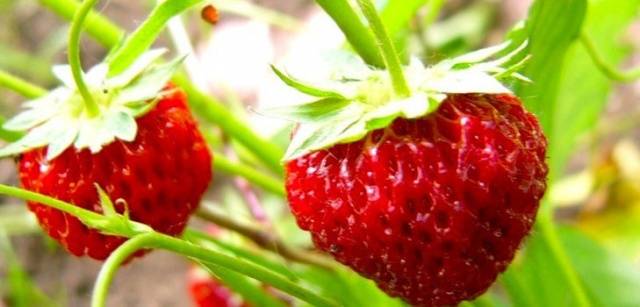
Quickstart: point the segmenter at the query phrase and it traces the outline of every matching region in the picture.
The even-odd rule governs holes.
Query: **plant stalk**
[[[411,92],[404,74],[399,56],[395,49],[394,45],[388,34],[386,29],[383,24],[382,20],[371,0],[358,0],[357,2],[369,23],[378,43],[378,46],[384,60],[387,69],[390,75],[394,91],[397,96],[402,98],[411,96]]]
[[[74,15],[69,34],[68,56],[68,60],[71,67],[72,74],[78,90],[83,98],[87,113],[90,117],[94,117],[98,115],[100,111],[98,105],[94,99],[84,79],[80,55],[80,44],[81,34],[84,27],[84,23],[89,13],[98,0],[85,0],[81,5]]]

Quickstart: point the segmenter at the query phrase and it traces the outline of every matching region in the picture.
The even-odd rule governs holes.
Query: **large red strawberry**
[[[212,156],[187,106],[187,96],[177,87],[164,85],[179,62],[161,66],[153,66],[154,62],[163,52],[152,51],[141,58],[131,69],[116,77],[106,79],[107,69],[99,67],[89,73],[87,78],[100,108],[100,114],[89,116],[84,113],[74,88],[60,88],[38,101],[27,103],[30,109],[9,122],[7,127],[28,129],[29,133],[21,140],[2,149],[4,155],[20,153],[19,172],[21,183],[26,189],[53,197],[92,211],[101,212],[102,208],[95,185],[101,187],[116,204],[116,211],[123,213],[127,210],[131,219],[148,225],[160,232],[178,236],[184,229],[190,216],[197,207],[212,177]],[[44,205],[30,202],[29,207],[36,215],[41,226],[52,238],[60,242],[68,251],[77,256],[87,255],[95,259],[103,260],[126,239],[103,234],[97,230],[88,228],[76,217]],[[38,135],[44,135],[43,141],[39,141]]]
[[[433,306],[454,305],[483,293],[506,267],[533,224],[540,200],[544,193],[547,170],[545,163],[546,141],[535,118],[524,110],[521,104],[515,97],[506,95],[455,95],[449,97],[436,112],[415,120],[397,119],[390,127],[372,132],[363,140],[308,154],[287,164],[287,191],[292,210],[301,228],[310,231],[317,247],[332,254],[336,259],[375,281],[389,294],[402,297],[412,304]]]
[[[547,143],[536,118],[525,110],[519,99],[502,86],[492,74],[510,71],[495,65],[506,62],[468,63],[469,59],[482,60],[492,54],[491,49],[443,62],[431,68],[426,68],[416,62],[404,69],[410,89],[410,96],[399,96],[392,92],[391,82],[384,73],[353,62],[347,70],[335,70],[324,84],[332,89],[313,88],[276,71],[288,84],[322,99],[288,109],[275,109],[270,111],[299,122],[288,153],[286,185],[290,206],[301,228],[310,232],[316,246],[364,276],[374,280],[388,295],[400,297],[413,305],[428,306],[452,306],[485,292],[510,262],[534,223],[539,203],[546,189],[547,166],[545,160]],[[349,72],[358,72],[354,78]]]

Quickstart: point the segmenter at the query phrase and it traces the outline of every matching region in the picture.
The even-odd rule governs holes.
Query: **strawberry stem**
[[[626,82],[632,82],[640,79],[640,68],[636,68],[628,71],[622,71],[613,66],[606,61],[601,53],[597,50],[596,45],[590,36],[585,32],[583,32],[580,37],[580,40],[582,44],[586,49],[593,62],[598,68],[601,72],[609,78],[615,81]]]
[[[12,75],[4,70],[0,69],[0,86],[8,88],[14,91],[24,97],[32,99],[42,96],[46,94],[46,90],[42,88],[27,81]]]
[[[393,43],[389,36],[377,11],[371,0],[357,0],[359,5],[366,18],[369,22],[371,28],[378,42],[378,46],[383,57],[387,69],[391,78],[395,94],[400,97],[409,97],[411,94],[408,84],[404,75],[400,60]]]
[[[86,0],[80,7],[74,16],[69,35],[68,58],[71,68],[72,74],[78,90],[83,98],[88,115],[92,117],[99,115],[99,108],[88,88],[83,77],[84,74],[82,70],[80,55],[80,38],[86,18],[93,7],[98,0]]]
[[[112,253],[103,266],[95,283],[92,303],[92,307],[104,307],[109,287],[117,270],[123,262],[136,252],[143,249],[156,248],[174,252],[210,264],[222,267],[245,275],[270,285],[282,291],[309,303],[314,306],[337,306],[335,303],[295,284],[286,278],[263,267],[249,262],[228,256],[160,233],[152,232],[131,238]]]

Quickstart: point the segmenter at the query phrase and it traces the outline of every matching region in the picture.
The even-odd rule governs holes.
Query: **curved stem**
[[[106,306],[106,302],[110,286],[117,270],[126,260],[139,250],[146,246],[151,245],[154,241],[154,233],[150,233],[137,236],[128,240],[119,247],[109,256],[107,260],[102,266],[95,283],[92,296],[91,307],[102,307]]]
[[[202,208],[195,214],[202,219],[215,224],[221,227],[238,233],[249,239],[259,246],[265,249],[276,253],[280,255],[284,258],[292,261],[315,266],[328,270],[333,270],[334,266],[333,262],[321,255],[298,250],[290,247],[283,242],[273,234],[264,231],[259,228],[244,224],[239,223],[227,217],[212,210]]]
[[[616,81],[625,82],[632,82],[640,79],[640,68],[636,68],[628,71],[621,71],[608,63],[604,58],[598,51],[595,44],[591,38],[588,34],[583,32],[580,37],[580,41],[586,49],[594,64],[609,78]]]
[[[13,75],[4,70],[0,69],[0,86],[5,87],[17,93],[26,98],[33,99],[44,95],[47,93],[46,89],[40,87]]]
[[[151,233],[138,236],[131,239],[114,251],[105,264],[94,287],[94,299],[92,303],[92,307],[104,307],[109,286],[118,267],[130,256],[137,251],[146,248],[157,248],[175,252],[179,254],[228,269],[245,275],[270,285],[315,306],[337,306],[335,303],[317,295],[299,286],[280,275],[272,272],[262,267],[246,261],[238,259],[165,235],[157,233]]]
[[[99,108],[88,88],[84,80],[80,57],[80,37],[86,18],[93,7],[98,0],[85,0],[75,14],[72,22],[69,36],[68,59],[71,66],[72,74],[78,90],[83,98],[87,112],[89,116],[95,116],[99,114]]]
[[[365,16],[369,22],[371,28],[378,42],[378,46],[383,57],[387,69],[391,78],[395,94],[400,97],[408,97],[411,93],[402,69],[401,62],[392,41],[389,36],[376,9],[371,0],[357,0],[358,3]]]

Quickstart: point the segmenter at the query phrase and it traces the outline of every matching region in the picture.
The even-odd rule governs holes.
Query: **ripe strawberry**
[[[316,247],[332,254],[336,259],[376,282],[388,294],[401,297],[411,304],[429,306],[454,305],[482,294],[512,260],[516,251],[530,230],[546,186],[547,167],[545,163],[546,140],[535,117],[526,111],[519,100],[513,95],[457,94],[448,97],[434,113],[411,120],[398,118],[388,127],[371,132],[362,140],[310,153],[287,163],[287,188],[290,205],[300,227],[311,232]]]
[[[156,230],[171,235],[180,234],[197,206],[212,177],[211,163],[212,157],[192,115],[188,109],[186,93],[167,83],[183,61],[179,59],[163,64],[156,63],[167,50],[155,49],[142,54],[134,63],[122,71],[111,71],[110,63],[101,63],[84,74],[85,92],[81,93],[73,80],[71,66],[54,66],[53,72],[63,84],[43,96],[25,103],[25,110],[4,124],[6,130],[26,132],[24,137],[0,149],[0,157],[19,156],[19,172],[21,183],[26,189],[53,197],[124,222],[128,218],[146,224]],[[51,237],[57,240],[71,253],[78,256],[87,255],[95,259],[104,259],[126,239],[114,235],[129,229],[116,229],[124,223],[95,224],[90,220],[82,220],[42,204],[30,202],[29,207],[36,215],[41,225]],[[122,214],[127,213],[125,217],[115,217],[105,198],[115,201],[115,211]]]
[[[194,266],[189,272],[188,281],[188,286],[191,297],[196,307],[248,307],[247,303],[242,303],[240,299],[233,294],[229,289],[213,278],[206,272]]]
[[[20,179],[24,188],[68,202],[89,210],[100,212],[101,208],[94,184],[100,185],[113,200],[121,199],[126,202],[131,219],[147,224],[156,230],[171,235],[178,235],[183,231],[190,216],[196,208],[212,177],[211,164],[212,157],[186,104],[187,96],[180,90],[172,86],[166,89],[167,93],[149,113],[137,119],[138,131],[135,140],[131,143],[118,140],[107,145],[94,155],[87,149],[78,151],[74,148],[68,148],[61,155],[50,161],[46,159],[47,148],[38,148],[22,154],[19,164]],[[95,259],[104,259],[126,239],[119,237],[107,236],[86,227],[75,217],[44,205],[30,202],[29,207],[36,215],[41,225],[51,237],[60,242],[68,251],[77,256],[87,255]],[[124,206],[116,204],[119,213],[124,212]]]

